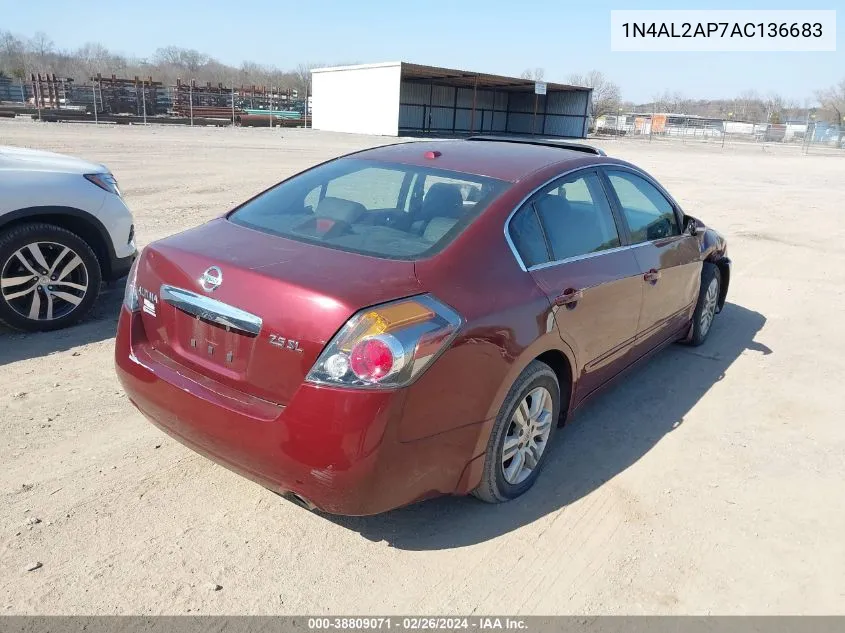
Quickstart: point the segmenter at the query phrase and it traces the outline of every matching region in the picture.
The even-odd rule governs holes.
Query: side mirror
[[[699,232],[699,228],[698,221],[693,217],[685,214],[684,221],[684,232],[692,236],[697,236]]]

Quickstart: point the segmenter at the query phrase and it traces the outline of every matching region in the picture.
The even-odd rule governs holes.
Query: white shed
[[[546,82],[538,88],[533,80],[399,62],[382,63],[312,69],[313,127],[322,130],[380,135],[417,134],[457,135],[478,133],[535,134],[544,136],[582,138],[586,136],[591,93],[589,88]]]
[[[312,124],[315,129],[342,132],[397,136],[398,130],[401,62],[383,63],[312,69]]]

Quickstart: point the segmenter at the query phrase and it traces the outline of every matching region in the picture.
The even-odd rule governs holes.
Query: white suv
[[[21,148],[0,146],[0,323],[17,329],[29,331],[58,329],[80,320],[94,304],[103,280],[112,281],[126,275],[136,255],[133,219],[121,196],[116,180],[105,166],[58,154]]]

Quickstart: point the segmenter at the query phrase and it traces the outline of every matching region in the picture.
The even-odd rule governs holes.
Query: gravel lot
[[[123,396],[112,367],[113,338],[123,287],[107,288],[91,320],[67,331],[41,335],[0,334],[0,614],[291,614],[510,613],[517,614],[680,613],[845,613],[845,433],[842,379],[845,374],[845,235],[843,219],[845,156],[801,156],[797,149],[625,141],[608,141],[607,152],[636,162],[659,178],[689,211],[727,235],[735,269],[728,304],[703,348],[672,347],[588,406],[559,435],[546,471],[529,495],[506,505],[488,506],[471,498],[443,498],[372,518],[331,518],[308,512],[190,452],[149,425]],[[338,154],[386,141],[380,138],[291,130],[88,126],[1,121],[0,143],[48,149],[107,163],[117,176],[135,216],[140,244],[195,226],[291,173]]]

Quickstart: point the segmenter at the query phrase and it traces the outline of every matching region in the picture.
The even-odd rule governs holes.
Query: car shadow
[[[664,437],[684,422],[684,417],[715,383],[721,380],[733,362],[744,352],[770,354],[773,350],[753,340],[766,321],[763,315],[728,302],[717,318],[707,342],[698,348],[673,345],[633,371],[584,407],[557,434],[542,476],[528,493],[506,504],[490,505],[469,497],[441,497],[372,517],[346,517],[323,515],[326,519],[352,530],[373,541],[384,541],[396,548],[410,550],[431,550],[455,548],[485,541],[526,525],[585,496],[636,462]]]
[[[0,326],[0,367],[23,360],[44,356],[63,351],[87,344],[114,338],[117,328],[117,323],[124,293],[125,279],[103,285],[100,295],[89,315],[79,324],[58,331],[35,333],[23,333]]]

